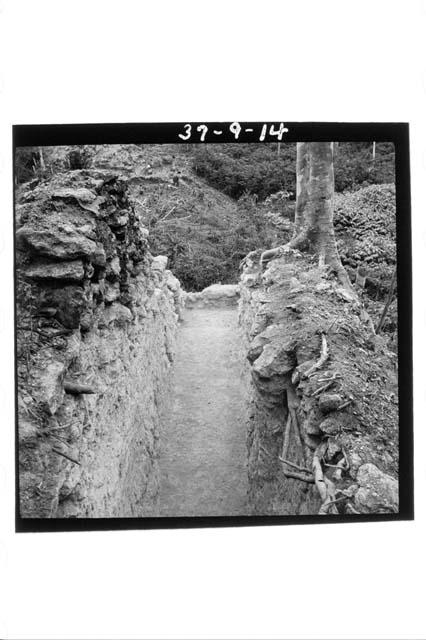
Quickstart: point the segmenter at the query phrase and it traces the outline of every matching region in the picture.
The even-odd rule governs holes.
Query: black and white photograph
[[[96,522],[103,519],[161,526],[180,521],[248,524],[271,519],[326,517],[328,521],[379,516],[391,519],[409,517],[411,461],[407,447],[400,476],[401,377],[399,354],[398,281],[410,287],[397,261],[397,221],[409,229],[410,207],[397,211],[397,144],[377,129],[377,139],[362,138],[362,125],[355,141],[342,139],[343,124],[329,140],[313,125],[299,142],[285,123],[237,123],[144,125],[156,143],[60,144],[21,145],[19,126],[14,158],[17,417],[17,513],[20,526],[36,529],[41,520]],[[407,445],[411,431],[409,412],[402,415]],[[400,507],[401,490],[408,501]]]
[[[426,117],[426,0],[348,1],[180,2],[0,0],[0,211],[0,407],[0,638],[15,640],[369,640],[426,639],[423,578],[426,574],[425,373],[426,349]]]

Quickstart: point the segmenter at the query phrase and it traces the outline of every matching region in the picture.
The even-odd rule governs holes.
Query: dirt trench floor
[[[161,485],[159,507],[159,516],[224,516],[248,514],[247,499],[248,484],[246,462],[247,458],[246,441],[246,393],[242,372],[244,363],[237,325],[237,308],[187,309],[181,326],[173,371],[172,392],[162,423],[160,458]]]

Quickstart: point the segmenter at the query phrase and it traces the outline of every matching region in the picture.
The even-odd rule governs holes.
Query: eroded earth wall
[[[27,184],[18,195],[16,209],[17,286],[19,473],[20,511],[22,517],[82,517],[147,516],[155,513],[159,483],[157,458],[159,415],[168,390],[168,371],[173,359],[175,338],[182,298],[179,282],[166,267],[167,259],[161,256],[153,258],[148,251],[147,233],[128,198],[127,181],[112,171],[80,170],[55,175],[48,182]]]
[[[371,324],[357,298],[341,288],[326,268],[318,268],[314,261],[296,251],[290,251],[270,262],[264,273],[253,261],[247,260],[241,281],[240,322],[245,337],[250,405],[248,424],[248,464],[250,505],[253,514],[392,513],[398,511],[398,417],[397,356],[388,350],[385,340],[371,331]],[[327,492],[327,501],[321,493]]]

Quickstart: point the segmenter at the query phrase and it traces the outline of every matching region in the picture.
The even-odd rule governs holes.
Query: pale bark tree
[[[301,143],[297,143],[296,170],[296,202],[295,211],[294,232],[294,236],[298,235],[302,229],[306,207],[308,200],[308,183],[310,166],[309,161],[309,144],[305,142]]]
[[[310,253],[318,255],[319,265],[329,265],[343,285],[348,289],[352,289],[348,276],[341,262],[336,243],[333,224],[334,171],[333,162],[333,142],[312,142],[310,143],[298,143],[296,165],[297,185],[294,235],[291,241],[285,247],[289,249],[308,249]],[[261,262],[265,263],[278,254],[282,247],[262,253]]]
[[[45,171],[46,169],[46,167],[44,159],[43,151],[42,147],[38,147],[39,155],[40,170]]]

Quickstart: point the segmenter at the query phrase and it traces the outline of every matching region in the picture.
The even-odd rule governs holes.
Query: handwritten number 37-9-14
[[[283,123],[280,123],[276,129],[274,124],[270,125],[264,124],[261,128],[259,135],[259,141],[264,141],[267,136],[277,138],[277,140],[281,141],[284,134],[288,132],[288,128],[285,127]],[[229,130],[237,141],[241,132],[257,134],[253,128],[243,127],[238,122],[234,122],[229,126]],[[195,128],[199,135],[193,137],[199,137],[200,142],[204,142],[209,131],[209,127],[203,123]],[[190,124],[184,124],[184,133],[179,133],[178,135],[182,140],[187,141],[190,139],[193,133],[193,126]],[[213,139],[225,133],[224,129],[214,129],[210,132]]]

